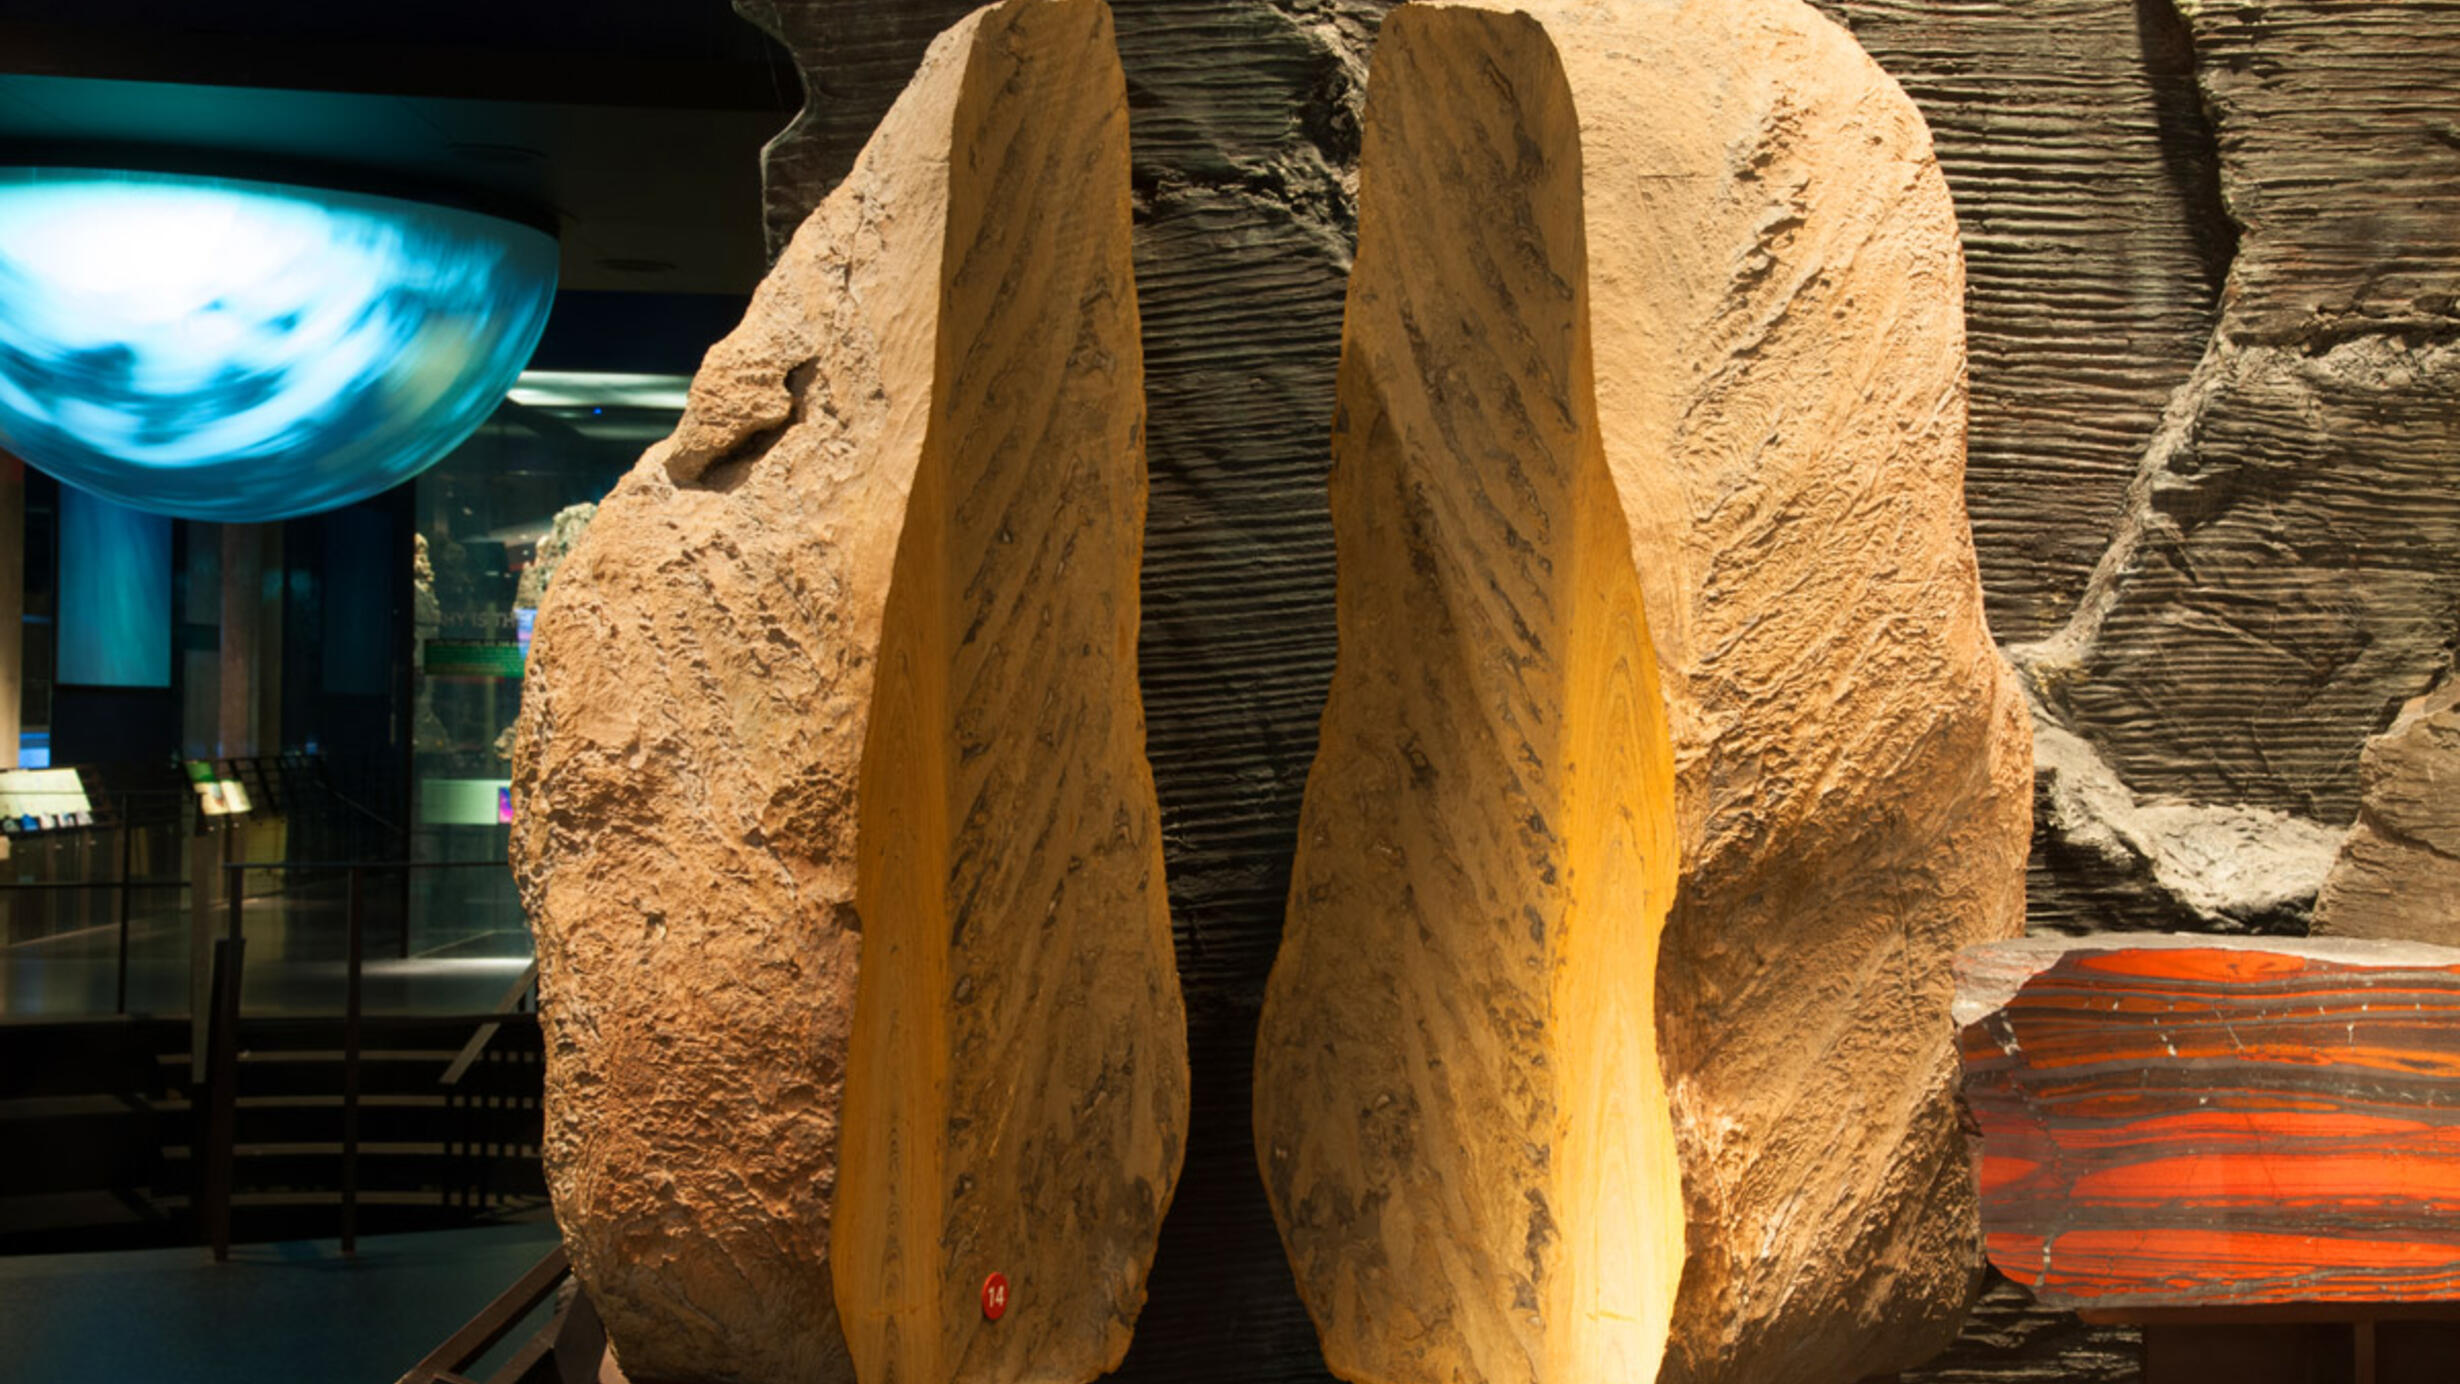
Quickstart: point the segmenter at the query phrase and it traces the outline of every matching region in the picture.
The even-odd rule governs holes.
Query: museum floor
[[[476,1313],[557,1242],[556,1227],[541,1221],[471,1229],[367,1237],[355,1257],[345,1258],[331,1239],[240,1246],[219,1266],[202,1247],[110,1253],[0,1257],[0,1341],[6,1341],[12,1384],[233,1384],[271,1380],[340,1384],[391,1381]],[[483,1361],[473,1374],[484,1378],[493,1361]]]

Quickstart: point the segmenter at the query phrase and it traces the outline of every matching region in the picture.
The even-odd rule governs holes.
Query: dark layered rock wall
[[[1967,260],[1967,330],[1972,381],[1966,489],[1994,632],[2003,642],[2041,638],[2066,622],[2105,548],[2150,434],[2204,351],[2235,235],[2219,206],[2216,156],[2199,110],[2185,25],[2164,4],[2109,0],[1814,0],[1849,29],[1922,108],[1955,197]]]
[[[2460,6],[2081,0],[2047,4],[1824,0],[1923,105],[1957,196],[1971,265],[1974,439],[1968,489],[1997,633],[2027,675],[2044,728],[2030,916],[2035,931],[2148,926],[2301,933],[2340,836],[2357,814],[2359,746],[2448,668],[2460,604],[2460,380],[2454,290],[2460,275]],[[2059,358],[2054,385],[2028,363]],[[2093,554],[2081,569],[2051,551]]]
[[[1821,0],[1923,104],[1957,199],[1970,261],[1974,425],[1968,492],[1997,633],[2028,678],[2037,716],[2038,794],[2029,914],[2036,933],[2140,928],[2301,933],[2361,801],[2360,748],[2448,671],[2460,620],[2460,325],[2452,296],[2460,268],[2460,6],[2157,0],[1970,4],[1936,0]],[[1910,1380],[2132,1379],[2114,1358],[2113,1332],[2025,1308],[2021,1289],[1999,1286],[1952,1352]]]

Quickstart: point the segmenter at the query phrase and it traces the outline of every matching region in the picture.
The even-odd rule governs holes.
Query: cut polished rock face
[[[1608,467],[1590,377],[1590,275],[1581,216],[1581,131],[1554,47],[1526,16],[1409,5],[1386,21],[1367,102],[1358,260],[1350,284],[1335,429],[1333,504],[1340,565],[1340,655],[1303,813],[1287,929],[1262,1016],[1255,1093],[1257,1154],[1298,1282],[1335,1373],[1381,1384],[1642,1379],[1655,1373],[1682,1257],[1680,1189],[1655,1047],[1651,1000],[1657,940],[1673,888],[1672,760],[1629,540]]]
[[[2460,1164],[2450,1012],[2460,1003],[2460,950],[2408,942],[2107,934],[1976,947],[1963,961],[1965,1098],[1978,1127],[1983,1216],[1991,1262],[2048,1304],[2116,1309],[2254,1307],[2299,1303],[2423,1303],[2460,1297],[2460,1240],[2446,1207]]]
[[[2018,930],[2030,812],[2030,742],[2019,696],[1986,631],[1963,505],[1962,268],[1950,206],[1919,115],[1848,37],[1795,0],[1731,5],[1408,6],[1387,19],[1372,86],[1335,453],[1343,639],[1258,1057],[1257,1156],[1335,1371],[1360,1380],[1637,1378],[1660,1337],[1667,1381],[1825,1382],[1890,1371],[1932,1355],[1954,1332],[1977,1277],[1974,1195],[1953,1108],[1952,956]],[[1613,1006],[1648,1003],[1651,970],[1688,1222],[1688,1260],[1671,1249],[1663,1130],[1641,1031],[1620,1028]],[[1620,667],[1639,689],[1654,651],[1673,756],[1671,819],[1650,770],[1655,696],[1619,708],[1594,670]],[[1667,830],[1681,865],[1658,964],[1652,937]],[[1607,617],[1635,581],[1647,621]]]
[[[516,860],[539,946],[548,1071],[549,1184],[577,1267],[632,1381],[1089,1379],[1121,1360],[1179,1165],[1187,1112],[1183,1036],[1135,665],[1143,498],[1141,360],[1131,268],[1125,90],[1099,0],[1008,0],[943,34],[844,182],[797,234],[738,329],[709,353],[681,425],[618,486],[558,573],[537,622],[517,760]],[[994,1273],[1008,1284],[1004,1314],[986,1314],[982,1289]]]

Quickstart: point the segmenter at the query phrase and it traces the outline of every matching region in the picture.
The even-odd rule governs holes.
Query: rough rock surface
[[[1898,1376],[1899,1384],[2134,1384],[2141,1378],[2142,1338],[2137,1328],[2084,1323],[2076,1314],[2043,1309],[2026,1290],[1993,1271],[1985,1275],[1984,1287],[1956,1341],[1945,1352]]]
[[[1366,108],[1358,261],[1351,278],[1333,435],[1332,504],[1339,547],[1341,652],[1307,789],[1287,924],[1258,1033],[1254,1140],[1266,1188],[1334,1373],[1374,1384],[1561,1384],[1654,1376],[1683,1262],[1682,1192],[1654,1039],[1655,958],[1675,873],[1671,750],[1622,505],[1609,473],[1590,370],[1590,287],[1581,198],[1585,135],[1548,32],[1526,15],[1418,4],[1384,24]]]
[[[1171,906],[1187,1003],[1191,1104],[1187,1161],[1150,1282],[1151,1296],[1120,1379],[1253,1384],[1327,1380],[1312,1326],[1297,1295],[1256,1173],[1249,1103],[1258,1008],[1281,930],[1299,803],[1334,656],[1332,536],[1323,487],[1350,231],[1347,173],[1357,154],[1356,113],[1380,0],[1125,0],[1114,8],[1131,103],[1137,290],[1143,325],[1150,479],[1139,662],[1169,859]],[[810,137],[810,157],[770,158],[769,200],[788,222],[830,190],[821,170],[852,159],[833,129],[875,121],[934,33],[966,8],[963,0],[849,7],[844,0],[774,0],[819,112],[795,128]],[[827,41],[858,19],[864,43]]]
[[[1565,61],[1583,112],[1601,416],[1633,536],[1673,724],[1683,877],[1664,943],[1659,1014],[1689,1203],[1690,1251],[1664,1379],[1766,1383],[1860,1377],[1920,1362],[1952,1337],[1974,1285],[1971,1191],[1954,1114],[1950,960],[1960,947],[2020,928],[2032,757],[2020,697],[1985,629],[1963,499],[1962,271],[1947,193],[1913,106],[1844,34],[1803,5],[1769,3],[1572,11]]]
[[[2089,852],[2098,874],[2125,881],[2129,887],[2109,890],[2115,906],[2140,911],[2160,925],[2225,932],[2292,930],[2340,850],[2343,835],[2301,818],[2265,808],[2140,800],[2083,738],[2045,719],[2035,729],[2039,825],[2037,837],[2062,859]],[[2076,934],[2099,931],[2097,913],[2071,909],[2035,921],[2042,932]]]
[[[2276,345],[2241,334],[2234,303],[2211,350],[2151,447],[2129,513],[2074,620],[2050,640],[2012,650],[2052,713],[2084,733],[2137,792],[2289,812],[2340,829],[2357,810],[2356,747],[2447,667],[2460,595],[2460,488],[2451,484],[2452,457],[2460,451],[2460,331],[2440,340],[2326,327],[2305,343]],[[2242,260],[2256,262],[2264,240],[2250,233]]]
[[[1919,1362],[1952,1336],[1976,1279],[1970,1182],[1954,1116],[1950,962],[1957,948],[2019,927],[2031,757],[2018,695],[1984,629],[1962,496],[1961,270],[1946,193],[1913,108],[1843,34],[1802,5],[1774,1],[1741,7],[1537,5],[1577,106],[1600,434],[1630,537],[1671,715],[1683,873],[1662,967],[1660,1015],[1683,1155],[1690,1243],[1665,1379],[1774,1381],[1852,1378]],[[1308,1136],[1352,1095],[1310,1034],[1407,1035],[1412,1062],[1493,1060],[1477,1026],[1425,1022],[1409,939],[1451,918],[1452,892],[1507,917],[1520,890],[1487,879],[1447,834],[1383,828],[1372,805],[1401,791],[1414,745],[1435,782],[1464,776],[1451,737],[1418,733],[1412,715],[1336,681],[1260,1064],[1258,1148],[1336,1369],[1366,1380],[1436,1377],[1465,1357],[1491,1377],[1555,1378],[1558,1317],[1545,1277],[1551,1236],[1592,1219],[1525,1193],[1510,1159],[1469,1154],[1481,1175],[1452,1197],[1511,1192],[1532,1205],[1520,1311],[1537,1311],[1523,1374],[1500,1374],[1464,1307],[1360,1249],[1336,1278],[1315,1248],[1424,1195],[1344,1171],[1349,1133]],[[1357,352],[1384,310],[1416,357],[1344,388],[1342,437],[1390,409],[1398,448],[1481,450],[1443,410],[1474,394],[1507,419],[1556,418],[1544,392],[1485,387],[1491,368],[1446,333],[1554,339],[1475,295],[1538,264],[1578,296],[1558,257],[1471,249],[1460,300],[1379,308],[1364,246],[1349,335]],[[1351,480],[1344,451],[1337,514],[1377,497],[1422,567],[1393,567],[1368,608],[1457,546],[1460,561],[1551,562],[1556,526],[1498,502],[1443,504],[1427,481]],[[1515,709],[1503,692],[1456,693],[1433,617],[1385,617],[1394,661],[1349,674],[1382,696]],[[1471,135],[1421,130],[1434,187],[1478,161],[1445,141],[1494,140],[1545,105],[1501,74],[1439,93]],[[1503,1000],[1544,957],[1448,955],[1428,968],[1496,1009],[1486,1021],[1545,1051],[1554,1017],[1541,1005]],[[1505,667],[1578,649],[1533,616],[1515,631],[1510,580],[1481,573],[1463,640]],[[1451,834],[1504,845],[1542,820],[1563,835],[1579,818],[1502,811],[1515,797],[1471,779],[1428,796],[1487,806],[1491,828]],[[1535,703],[1489,748],[1530,780],[1559,764],[1511,738],[1585,733],[1569,712]],[[1389,1138],[1348,1163],[1448,1143],[1438,1101],[1395,1097]],[[1432,277],[1461,233],[1430,229],[1410,262]],[[1646,1275],[1628,1268],[1620,1309],[1642,1324],[1653,1305]],[[1548,219],[1506,206],[1482,214],[1524,238]],[[1555,866],[1541,831],[1518,868],[1544,882]],[[1363,913],[1413,918],[1388,947]],[[1499,538],[1443,520],[1454,508],[1504,527]],[[1341,966],[1321,959],[1343,927],[1361,931]],[[1345,599],[1381,570],[1344,568]],[[1474,1232],[1443,1247],[1476,1262]],[[1523,1162],[1564,1155],[1533,1137]],[[1403,405],[1433,398],[1433,424]]]
[[[2390,729],[2368,742],[2361,756],[2362,807],[2317,900],[2314,929],[2318,935],[2405,939],[2460,946],[2460,679],[2406,705]]]
[[[793,240],[738,330],[710,351],[681,424],[616,488],[558,573],[539,618],[517,760],[516,858],[539,947],[549,1062],[548,1172],[575,1261],[632,1380],[1091,1379],[1122,1356],[1180,1156],[1187,1095],[1157,825],[1134,674],[1143,493],[1141,372],[1129,247],[1125,102],[1106,9],[1092,0],[1008,0],[943,35],[848,177]],[[1007,1316],[986,1323],[977,1294],[992,1271],[1012,1284]]]

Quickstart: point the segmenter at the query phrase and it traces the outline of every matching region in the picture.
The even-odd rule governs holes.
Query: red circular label
[[[981,1292],[982,1310],[986,1320],[997,1321],[1003,1317],[1007,1309],[1009,1294],[1009,1284],[1004,1274],[993,1272],[985,1279]]]

